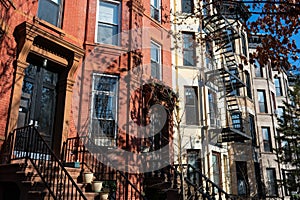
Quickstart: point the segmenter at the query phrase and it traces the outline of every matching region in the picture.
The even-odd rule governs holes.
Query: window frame
[[[247,56],[247,52],[248,54],[247,50],[247,46],[246,37],[244,33],[241,33],[242,47],[242,53],[243,53],[246,58]]]
[[[266,169],[267,187],[266,189],[268,190],[267,193],[269,197],[274,197],[278,196],[278,187],[276,181],[276,169],[274,168],[266,168]],[[270,189],[274,190],[270,195],[269,189],[270,191],[269,187],[271,186],[272,188]],[[269,173],[273,174],[271,176],[273,177],[271,181],[270,179],[270,175]],[[271,184],[268,183],[270,182]]]
[[[121,2],[117,1],[109,0],[97,0],[96,18],[95,29],[95,43],[100,44],[111,45],[115,46],[119,46],[120,44],[120,35],[119,35],[121,27],[121,22],[120,18],[121,10]],[[108,4],[116,5],[118,6],[117,10],[118,10],[117,24],[115,23],[101,22],[100,19],[100,3],[102,2]],[[99,24],[110,25],[113,27],[117,27],[117,32],[116,34],[111,36],[113,42],[114,39],[117,40],[115,44],[113,43],[115,42],[107,43],[106,43],[102,41],[98,41],[98,35],[101,34],[99,28]],[[108,40],[103,40],[106,41]]]
[[[283,106],[278,106],[277,109],[277,116],[278,120],[282,120],[279,122],[284,123],[284,117],[286,110],[285,112],[285,107]],[[282,112],[279,112],[280,109]]]
[[[231,114],[231,118],[232,126],[234,129],[241,130],[243,129],[242,114],[241,112],[234,112],[232,113]]]
[[[184,105],[185,111],[185,119],[186,125],[197,125],[197,127],[200,123],[199,122],[199,101],[198,103],[199,99],[198,88],[197,86],[184,86],[184,93],[185,107]],[[188,89],[192,90],[189,92],[193,92],[194,96],[194,100],[193,98],[194,103],[192,104],[188,104],[187,101],[187,91]],[[195,121],[189,120],[187,120],[187,116],[191,116],[191,115],[190,111],[189,114],[187,111],[187,107],[192,107],[196,117]]]
[[[249,129],[252,139],[252,144],[253,146],[257,146],[257,138],[256,131],[255,120],[254,115],[250,114],[249,115]]]
[[[245,73],[246,79],[247,94],[247,95],[250,99],[252,99],[252,94],[251,81],[250,74],[247,70]]]
[[[274,81],[275,91],[276,96],[283,96],[282,88],[281,79],[280,77],[274,77]]]
[[[249,195],[249,184],[248,175],[247,162],[245,161],[235,161],[236,169],[237,188],[238,195],[245,196]],[[245,191],[244,192],[246,193],[239,193],[239,181],[244,182]]]
[[[101,139],[110,139],[114,141],[115,142],[110,145],[103,145],[103,140],[102,143],[98,146],[116,146],[117,135],[118,133],[117,127],[118,117],[118,107],[119,87],[119,77],[115,75],[98,73],[92,73],[92,78],[91,99],[91,107],[90,118],[91,116],[90,129],[89,133],[91,137],[91,138],[95,139],[95,144],[98,145],[96,141],[101,142]],[[113,114],[114,118],[110,119],[95,116],[96,110],[95,99],[97,94],[103,94],[107,96],[113,96],[115,102],[114,103],[115,108],[111,107],[114,112]],[[93,127],[93,120],[107,120],[114,121],[114,131],[112,134],[113,137],[108,136],[104,134],[103,132],[101,136],[96,137],[92,134],[94,134]],[[102,90],[97,90],[95,89],[96,79],[97,77],[101,78],[102,77],[108,77],[114,79],[115,79],[116,84],[115,85],[115,92],[108,91]]]
[[[150,45],[150,58],[151,70],[150,74],[152,75],[150,76],[159,80],[162,80],[162,48],[161,44],[158,43],[153,40],[151,40]],[[152,47],[154,46],[158,48],[156,48],[158,51],[158,58],[156,61],[152,56]],[[153,68],[153,64],[155,64],[156,72],[154,75]],[[158,71],[157,69],[158,67]]]
[[[195,33],[193,32],[182,32],[182,50],[183,66],[185,66],[194,67],[196,62],[196,50],[194,45],[195,37]],[[186,35],[188,39],[193,41],[188,43],[190,45],[189,47],[185,47],[186,42],[185,37]],[[190,55],[190,51],[192,54],[192,60],[190,63],[189,59],[185,59],[185,55]],[[185,63],[185,61],[189,62],[189,64]],[[185,54],[185,52],[188,52],[188,54]]]
[[[263,144],[264,152],[273,152],[272,142],[271,138],[270,127],[261,127],[262,134],[263,140]]]
[[[237,88],[238,80],[233,77],[235,76],[229,75],[229,76],[232,86],[233,87],[231,92],[230,93],[231,95],[240,96],[240,89],[238,86]],[[228,70],[231,71],[229,72],[239,78],[239,70],[236,68],[232,68]]]
[[[192,0],[181,0],[181,12],[184,13],[189,14],[193,14],[194,12],[194,1]],[[183,3],[187,3],[187,2],[191,4],[192,5],[185,6],[187,5]]]
[[[56,0],[60,2],[58,3],[56,3],[55,0],[39,0],[38,3],[38,7],[36,16],[40,19],[45,21],[59,28],[61,28],[63,17],[63,8],[64,0]],[[57,19],[56,24],[54,24],[46,19],[42,17],[41,16],[43,12],[44,14],[44,11],[43,10],[39,10],[41,9],[41,5],[43,2],[47,2],[52,4],[56,4],[56,5],[58,8]]]
[[[213,179],[214,183],[217,184],[221,189],[222,187],[222,171],[221,158],[221,154],[218,152],[213,151],[212,154],[212,163]],[[216,162],[214,162],[213,157],[217,158],[216,159]],[[219,179],[218,181],[217,183],[217,179]]]
[[[268,113],[268,111],[266,99],[266,94],[265,90],[257,90],[258,100],[259,112],[262,113]],[[260,97],[263,97],[263,101],[260,101]],[[262,96],[259,95],[262,94]]]
[[[150,0],[150,14],[151,18],[155,20],[160,23],[161,21],[161,0]],[[158,12],[158,20],[155,16],[155,15],[154,11]],[[158,6],[159,7],[154,7],[156,6],[152,4],[156,1]]]
[[[254,64],[255,72],[255,77],[259,78],[263,78],[264,76],[263,69],[262,65],[261,67],[257,60],[256,59]]]
[[[210,125],[213,126],[219,126],[218,118],[219,119],[217,116],[218,116],[218,109],[217,96],[216,92],[212,91],[214,90],[208,89],[208,99],[209,113]]]

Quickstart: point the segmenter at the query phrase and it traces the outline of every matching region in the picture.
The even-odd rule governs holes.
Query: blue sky
[[[291,59],[289,59],[291,64],[291,65],[295,65],[298,69],[298,73],[300,73],[300,60],[299,58],[296,62]],[[296,42],[297,48],[300,49],[300,33],[297,33],[299,34],[293,36],[292,39],[294,39]],[[252,14],[252,15],[249,20],[251,23],[251,21],[255,21],[259,16],[258,14]],[[258,9],[256,10],[254,11],[261,11]],[[300,56],[298,53],[299,57],[300,57]]]

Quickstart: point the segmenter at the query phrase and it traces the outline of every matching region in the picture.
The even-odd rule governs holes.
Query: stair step
[[[80,176],[82,169],[78,168],[69,167],[65,167],[65,168],[71,176],[73,180],[75,180],[76,183],[77,181],[79,176]]]
[[[28,191],[27,195],[28,193],[28,195],[27,199],[30,200],[44,200],[45,195],[46,197],[47,192],[41,191]]]

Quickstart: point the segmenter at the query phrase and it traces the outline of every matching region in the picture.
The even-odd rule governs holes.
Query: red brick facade
[[[97,11],[99,4],[99,0],[79,1],[64,0],[62,6],[61,29],[37,17],[39,1],[11,1],[5,0],[0,3],[1,14],[0,25],[4,34],[1,39],[0,60],[0,140],[1,144],[8,134],[18,127],[18,120],[21,101],[22,86],[27,67],[31,59],[41,63],[42,59],[47,59],[55,72],[59,74],[57,101],[54,123],[53,148],[59,150],[63,141],[72,136],[88,134],[88,129],[91,112],[91,103],[92,73],[103,73],[117,75],[120,79],[119,88],[120,94],[118,102],[119,106],[118,114],[119,124],[128,124],[130,120],[130,95],[125,92],[129,89],[125,78],[138,67],[144,70],[133,76],[132,80],[140,78],[149,83],[154,81],[164,85],[171,86],[172,82],[171,57],[170,48],[171,42],[168,32],[170,28],[169,17],[169,1],[163,1],[161,7],[160,22],[152,18],[150,13],[150,1],[120,1],[119,30],[119,45],[109,45],[96,43]],[[160,58],[162,68],[160,81],[150,76],[151,71],[150,48],[151,40],[160,45],[162,53]],[[130,149],[134,152],[140,148],[132,141],[120,142],[130,139],[126,136],[128,131],[138,131],[119,127],[118,131],[120,148]],[[140,88],[142,83],[134,83],[128,91],[134,92],[134,88]]]

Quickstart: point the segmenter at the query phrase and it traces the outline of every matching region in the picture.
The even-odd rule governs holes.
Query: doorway
[[[34,125],[47,143],[51,146],[52,142],[54,120],[56,107],[57,90],[56,88],[58,80],[58,73],[46,68],[46,66],[35,64],[29,64],[25,71],[25,76],[23,82],[21,98],[19,110],[18,124],[16,125],[19,127],[30,125]]]

